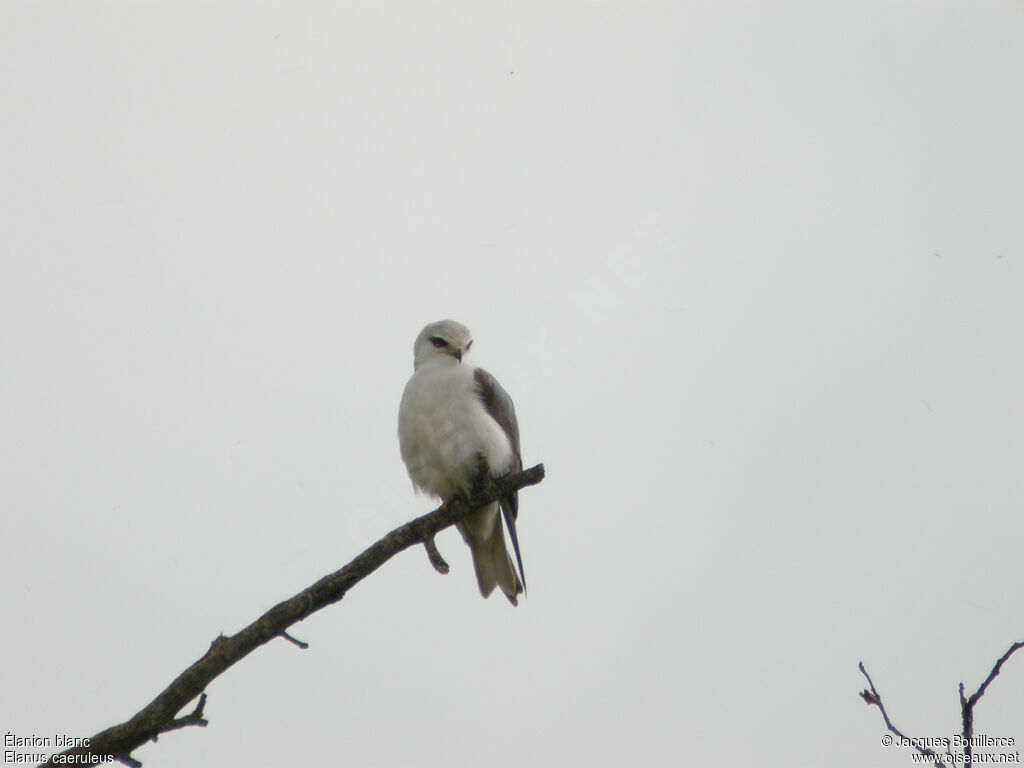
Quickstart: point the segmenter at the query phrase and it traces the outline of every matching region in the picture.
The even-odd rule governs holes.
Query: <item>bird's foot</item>
[[[451,505],[456,502],[467,502],[466,496],[461,493],[457,492],[446,499],[444,499],[441,505],[441,510],[448,511]]]
[[[470,498],[476,498],[485,494],[492,481],[491,477],[489,464],[486,452],[480,450],[477,455],[477,473],[470,491]]]
[[[482,450],[477,452],[477,474],[485,474],[489,473],[489,463],[487,455],[485,451]]]

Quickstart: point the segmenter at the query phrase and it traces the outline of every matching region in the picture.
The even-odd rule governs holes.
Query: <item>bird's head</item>
[[[444,320],[427,325],[419,334],[414,345],[414,369],[428,362],[439,362],[445,364],[458,365],[469,352],[473,342],[471,334],[467,327],[453,320]]]

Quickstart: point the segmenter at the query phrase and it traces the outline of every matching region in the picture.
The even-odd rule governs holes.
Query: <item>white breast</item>
[[[485,452],[493,475],[500,475],[510,470],[513,456],[508,438],[500,426],[486,411],[476,392],[472,365],[427,366],[418,368],[405,388],[399,411],[399,437],[402,456],[414,485],[422,491],[444,498],[469,490],[474,476],[479,451]]]

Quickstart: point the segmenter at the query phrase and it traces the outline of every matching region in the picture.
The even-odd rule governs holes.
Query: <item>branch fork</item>
[[[888,730],[905,741],[909,741],[920,754],[932,759],[937,767],[947,764],[971,764],[973,751],[972,739],[974,732],[974,708],[994,679],[999,675],[1003,665],[1017,650],[1024,647],[1024,640],[1015,643],[999,658],[986,678],[976,691],[969,698],[965,694],[965,687],[963,681],[958,686],[961,711],[963,750],[963,759],[958,761],[951,751],[947,748],[944,754],[946,758],[930,749],[919,745],[904,735],[891,721],[880,696],[862,662],[858,666],[871,688],[861,691],[860,695],[866,704],[877,706]]]

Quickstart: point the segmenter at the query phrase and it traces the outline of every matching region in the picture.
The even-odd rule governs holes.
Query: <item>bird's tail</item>
[[[499,506],[496,502],[468,515],[458,527],[471,552],[480,591],[485,598],[490,596],[496,586],[500,588],[512,605],[518,605],[517,595],[523,593],[523,585],[507,549],[499,512]]]

